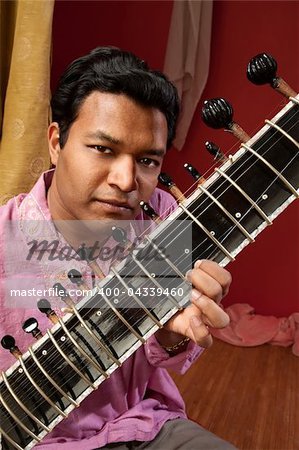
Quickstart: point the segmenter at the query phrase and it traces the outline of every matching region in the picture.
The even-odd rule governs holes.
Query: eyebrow
[[[97,130],[97,131],[89,133],[86,134],[85,137],[95,139],[101,139],[105,140],[114,144],[120,144],[124,143],[120,140],[111,136],[110,135],[105,133],[100,130]]]
[[[113,144],[120,145],[124,144],[124,142],[100,130],[96,130],[98,131],[88,133],[84,136],[87,138],[96,139],[101,139],[109,142]],[[152,156],[156,156],[161,157],[165,156],[166,152],[164,149],[150,149],[142,151],[145,153]]]

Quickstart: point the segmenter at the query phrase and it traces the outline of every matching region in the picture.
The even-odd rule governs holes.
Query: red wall
[[[226,97],[234,106],[236,119],[251,136],[262,126],[264,118],[273,116],[285,102],[283,98],[269,88],[252,86],[246,79],[245,70],[248,61],[253,55],[265,51],[272,53],[279,62],[279,72],[295,89],[299,90],[298,30],[299,16],[299,2],[285,1],[215,1],[214,6],[210,74],[203,99],[218,96]],[[156,68],[162,69],[172,7],[172,1],[56,1],[53,29],[53,56],[52,85],[55,85],[58,75],[69,61],[98,45],[115,45],[135,52]],[[247,302],[254,306],[259,313],[265,314],[286,315],[299,310],[299,202],[289,207],[287,211],[275,221],[274,225],[257,238],[257,242],[245,249],[235,262],[229,266],[234,278],[232,289],[224,304]],[[191,162],[203,173],[212,165],[212,158],[204,151],[203,143],[207,140],[214,140],[224,151],[238,149],[234,138],[221,131],[210,131],[199,119],[200,103],[191,127],[185,147],[180,153],[173,149],[166,158],[165,167],[184,191],[192,182],[182,168],[185,161]]]
[[[57,79],[67,64],[77,57],[97,46],[108,45],[117,46],[135,53],[148,61],[151,66],[158,69],[162,68],[167,40],[172,5],[172,1],[165,0],[153,1],[129,1],[125,0],[105,1],[100,0],[88,1],[72,1],[56,0],[55,4],[53,24],[53,52],[52,75],[52,86],[55,86]]]

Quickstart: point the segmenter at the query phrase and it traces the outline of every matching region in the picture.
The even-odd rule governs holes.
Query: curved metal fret
[[[83,373],[77,368],[60,347],[56,341],[50,330],[48,328],[47,333],[47,334],[56,348],[63,357],[67,362],[73,369],[75,371],[76,371],[79,376],[91,387],[95,389],[96,389],[96,387],[91,381],[87,379]]]
[[[227,249],[212,235],[204,225],[200,223],[194,215],[181,203],[178,206],[182,208],[185,213],[199,226],[205,233],[216,245],[231,261],[234,261],[235,259]]]
[[[160,249],[153,241],[149,236],[145,236],[146,239],[150,244],[163,258],[170,267],[177,273],[180,278],[185,279],[185,275],[166,257]]]
[[[21,355],[18,359],[25,374],[31,383],[34,387],[47,402],[61,415],[64,417],[67,417],[67,414],[58,407],[46,394],[34,380],[31,376],[25,365],[24,361],[23,361]]]
[[[78,350],[104,377],[107,378],[110,376],[95,362],[79,344],[78,344],[70,333],[65,325],[61,319],[59,319],[59,322],[62,328],[66,334],[73,344]]]
[[[78,407],[79,405],[76,401],[65,392],[55,381],[46,371],[43,367],[38,360],[31,347],[29,347],[28,350],[32,358],[38,367],[44,375],[55,388],[66,398],[75,406]]]
[[[21,428],[35,440],[38,442],[42,441],[41,440],[38,436],[34,434],[31,430],[27,428],[27,426],[23,424],[17,416],[11,411],[9,407],[1,395],[0,393],[0,400],[2,404],[12,418],[18,423]]]
[[[162,328],[163,326],[160,322],[160,321],[156,319],[153,315],[138,298],[133,292],[132,296],[133,298],[136,302],[144,311],[151,319],[155,324],[159,326],[159,328]],[[112,266],[111,269],[111,270],[120,282],[126,289],[128,292],[129,287],[123,280],[118,273]]]
[[[52,430],[48,427],[42,422],[32,413],[30,411],[18,397],[11,386],[4,372],[2,372],[2,376],[5,384],[8,390],[14,399],[25,412],[28,416],[29,416],[39,425],[45,430],[48,432],[49,432]]]
[[[267,124],[273,128],[274,128],[282,134],[299,149],[299,143],[291,136],[275,123],[267,119],[265,121],[266,125]]]
[[[114,356],[106,347],[101,341],[93,332],[92,330],[86,323],[75,306],[72,306],[72,310],[73,312],[77,317],[80,322],[89,334],[100,347],[107,355],[112,361],[120,367],[121,366],[121,362],[116,358]]]
[[[108,305],[119,318],[134,335],[143,343],[145,343],[145,340],[142,335],[139,334],[119,312],[113,305],[104,293],[101,294],[105,301]]]
[[[0,434],[2,434],[6,440],[12,444],[17,450],[23,450],[23,448],[16,443],[9,435],[5,433],[1,427],[0,428]]]
[[[27,437],[27,435],[23,434],[23,430],[21,431],[18,426],[13,419],[7,412],[5,409],[6,415],[7,413],[7,418],[10,422],[12,426],[12,428],[8,428],[7,432],[13,430],[16,434],[19,440],[20,445],[26,447],[26,443],[25,440]],[[1,437],[1,432],[0,434],[0,439]],[[1,443],[1,438],[0,441]],[[1,425],[1,421],[0,423]]]
[[[294,187],[277,169],[262,156],[254,150],[249,146],[243,143],[240,145],[243,147],[254,155],[264,163],[271,171],[275,173],[275,174],[283,183],[292,194],[298,199],[299,195]]]
[[[237,183],[230,177],[224,172],[219,168],[215,168],[215,171],[218,173],[231,183],[248,201],[258,213],[267,223],[268,225],[272,225],[272,222],[266,214],[257,204]]]
[[[207,189],[206,190],[203,186],[199,185],[198,188],[199,189],[213,201],[224,213],[237,227],[242,233],[250,242],[254,242],[254,238],[247,231],[230,213]]]
[[[294,103],[299,105],[299,100],[295,97],[291,97],[293,96],[289,97],[290,98],[288,99]]]
[[[132,253],[132,257],[134,261],[149,278],[150,278],[152,283],[159,288],[161,288],[161,286],[152,276],[142,264],[138,260],[134,254],[135,253]],[[168,298],[180,311],[182,308],[179,304],[175,298],[170,295],[169,294]]]

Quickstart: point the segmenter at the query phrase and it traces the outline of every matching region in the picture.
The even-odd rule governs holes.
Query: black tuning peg
[[[143,212],[151,219],[157,222],[160,222],[161,220],[159,216],[155,211],[150,205],[149,203],[142,201],[140,202],[140,206]]]
[[[190,163],[186,163],[185,162],[184,167],[191,175],[195,180],[198,180],[202,178],[202,176],[194,166],[193,167]]]
[[[161,172],[158,177],[159,182],[163,185],[168,188],[170,188],[176,184],[174,182],[169,175],[163,172]]]
[[[69,296],[67,291],[63,286],[61,283],[55,283],[53,286],[53,288],[57,295],[63,300],[67,297]]]
[[[247,68],[247,77],[250,82],[257,85],[261,85],[269,83],[273,88],[277,87],[278,80],[276,75],[277,69],[277,63],[275,59],[269,54],[265,53],[261,53],[252,58],[249,62]]]
[[[116,242],[126,244],[128,240],[126,231],[122,228],[113,226],[112,229],[112,236],[113,238]]]
[[[233,109],[231,105],[228,101],[223,98],[213,98],[205,101],[202,110],[202,117],[205,124],[210,127],[216,129],[224,128],[227,129],[231,129],[234,123],[233,120]]]
[[[120,227],[117,227],[113,226],[112,229],[112,236],[115,241],[123,245],[124,247],[122,250],[123,254],[122,252],[123,256],[128,250],[132,250],[134,246],[134,242],[133,244],[127,237],[127,235],[126,230]]]
[[[40,299],[37,303],[37,304],[39,311],[47,315],[47,316],[52,323],[55,324],[59,321],[59,319],[56,314],[54,310],[51,307],[51,306],[50,302],[46,299]]]
[[[245,143],[251,138],[238,124],[233,121],[233,109],[231,105],[228,101],[223,98],[213,98],[205,101],[202,110],[202,118],[205,124],[210,127],[216,129],[224,128],[225,129],[232,132],[235,137]]]
[[[40,339],[42,336],[41,332],[38,327],[38,321],[34,318],[29,318],[23,323],[22,328],[26,333],[31,333],[34,338],[36,339]]]
[[[43,313],[48,315],[52,310],[50,302],[46,299],[40,299],[37,303],[38,309]]]
[[[56,291],[57,295],[71,308],[72,308],[74,304],[73,304],[72,300],[67,291],[62,285],[61,283],[55,283],[53,286],[54,291]]]
[[[179,203],[184,200],[185,200],[185,196],[184,195],[176,185],[169,175],[163,172],[161,172],[158,177],[158,181],[163,185],[169,189],[172,194]]]
[[[78,270],[74,269],[73,269],[68,272],[68,277],[71,282],[79,287],[80,287],[86,290],[90,290],[89,289],[88,285],[84,282],[82,275]]]
[[[220,148],[214,143],[210,141],[206,141],[208,142],[205,142],[205,146],[208,152],[213,156],[215,160],[220,161],[224,161],[227,159],[225,155],[221,152]]]
[[[269,83],[271,87],[278,91],[286,97],[295,97],[297,94],[281,77],[277,76],[277,63],[273,56],[267,53],[262,53],[253,57],[249,62],[247,68],[247,77],[250,82],[257,85],[261,85]]]
[[[74,284],[78,286],[80,286],[83,284],[82,275],[78,270],[74,269],[73,269],[69,271],[67,275],[70,281]]]
[[[10,351],[14,356],[14,357],[18,359],[18,357],[22,355],[22,354],[19,349],[16,345],[14,337],[10,335],[5,335],[1,340],[1,346],[5,349]]]

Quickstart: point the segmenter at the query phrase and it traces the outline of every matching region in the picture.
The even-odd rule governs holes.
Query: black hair
[[[63,147],[67,140],[70,127],[77,117],[82,103],[86,97],[95,91],[119,94],[124,94],[143,106],[155,108],[162,112],[166,117],[168,129],[167,148],[170,147],[175,136],[175,131],[179,110],[179,102],[176,88],[163,73],[150,69],[147,63],[130,52],[113,47],[97,47],[88,54],[77,59],[71,63],[61,77],[56,90],[51,100],[52,114],[53,121],[58,122],[60,130],[60,146]]]

